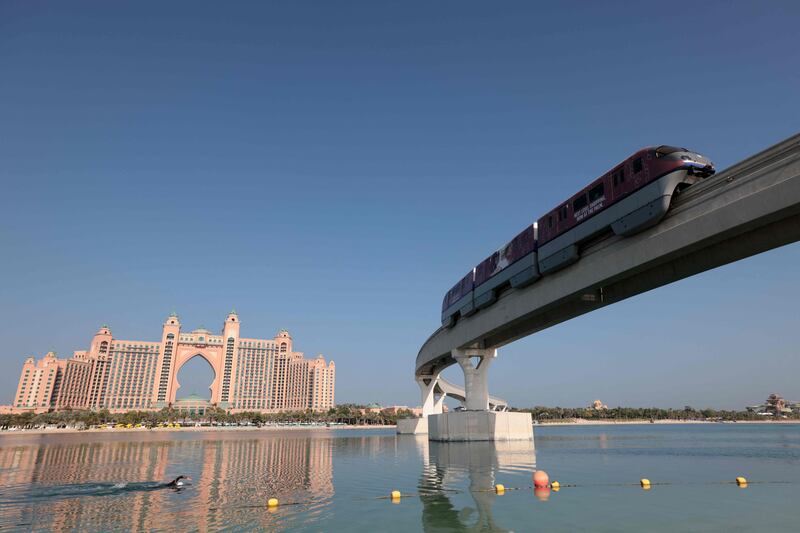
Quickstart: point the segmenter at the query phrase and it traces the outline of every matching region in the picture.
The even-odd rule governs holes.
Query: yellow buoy
[[[741,477],[736,477],[736,482],[738,486],[742,487],[746,487],[747,485],[747,481],[745,477],[743,477],[739,476]]]
[[[391,499],[394,500],[399,500],[401,497],[402,496],[400,491],[396,490],[393,490],[391,493]]]
[[[646,490],[647,490],[651,488],[651,483],[649,479],[643,478],[640,481],[641,486]]]
[[[278,499],[274,498],[270,498],[269,500],[268,498],[267,506],[271,508],[277,507],[279,504],[279,503]]]
[[[500,484],[495,485],[496,494],[500,495],[504,494],[505,490],[505,489],[504,485]]]
[[[557,481],[553,481],[551,484],[551,489],[556,492],[560,490],[560,483]]]

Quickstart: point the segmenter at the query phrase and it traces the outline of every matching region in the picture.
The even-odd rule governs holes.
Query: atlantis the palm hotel
[[[68,409],[107,409],[113,412],[133,410],[157,410],[168,406],[203,413],[207,407],[214,406],[234,412],[252,411],[275,412],[290,410],[326,410],[334,406],[335,362],[326,363],[322,355],[314,359],[305,359],[302,353],[293,351],[292,336],[283,329],[271,340],[240,337],[240,320],[233,310],[226,318],[220,336],[202,328],[187,332],[182,331],[178,316],[173,313],[164,321],[160,342],[116,339],[105,324],[95,334],[87,351],[75,351],[71,359],[59,359],[52,351],[37,361],[32,356],[25,361],[10,412],[34,411],[39,412]],[[175,400],[179,385],[177,375],[182,366],[193,357],[203,357],[215,371],[210,400],[195,398]]]

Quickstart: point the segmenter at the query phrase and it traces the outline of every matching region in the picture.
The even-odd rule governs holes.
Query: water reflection
[[[427,532],[460,531],[504,532],[510,531],[497,523],[492,511],[493,504],[498,497],[492,489],[497,482],[497,475],[502,472],[517,473],[521,472],[530,473],[535,470],[535,449],[532,441],[503,442],[441,443],[424,441],[418,442],[423,450],[423,472],[419,487],[421,500],[423,505],[422,518],[423,530]],[[458,497],[450,487],[464,485],[468,485],[468,492],[474,505],[464,505],[460,508],[455,501]]]
[[[203,438],[186,439],[175,435],[175,440],[119,441],[27,444],[0,447],[0,523],[6,526],[57,531],[170,530],[178,524],[192,524],[192,529],[204,531],[235,527],[239,524],[262,529],[273,528],[280,518],[268,513],[241,512],[243,508],[263,508],[266,495],[279,495],[284,501],[303,500],[310,517],[320,514],[334,493],[331,439],[312,439],[305,436],[262,437],[249,439]],[[161,481],[168,481],[180,474],[190,475],[194,479],[191,491],[158,490]]]
[[[699,522],[711,530],[795,530],[800,483],[800,426],[707,425],[700,427],[542,427],[537,436],[537,457],[531,443],[429,443],[425,437],[398,436],[391,430],[151,432],[30,435],[0,435],[0,530],[71,531],[348,531],[528,531],[535,525],[542,530],[591,530],[601,517],[608,530],[639,531],[645,522],[650,529],[664,531],[696,529]],[[543,504],[527,489],[497,497],[491,489],[498,482],[510,487],[528,487],[537,464],[565,483],[583,486],[550,494],[550,502]],[[645,492],[637,487],[592,486],[635,482],[644,477],[680,486]],[[158,486],[182,474],[191,476],[193,484],[179,492]],[[747,490],[719,482],[739,475],[768,483],[751,483]],[[277,497],[282,505],[272,513],[265,508],[267,497]],[[392,504],[387,495],[395,489],[405,495],[399,504]]]

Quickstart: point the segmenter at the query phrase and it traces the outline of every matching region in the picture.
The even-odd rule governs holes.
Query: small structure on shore
[[[195,394],[192,394],[185,398],[177,399],[173,404],[173,408],[182,413],[186,413],[190,415],[195,415],[204,416],[207,410],[213,406],[210,401]]]
[[[608,406],[602,403],[601,400],[597,399],[598,400],[594,400],[594,401],[590,407],[590,408],[596,410],[594,411],[599,411],[608,410]]]
[[[776,393],[771,393],[764,404],[752,406],[748,406],[747,410],[763,416],[784,416],[792,414],[796,410],[800,410],[800,402],[788,402],[780,395]]]

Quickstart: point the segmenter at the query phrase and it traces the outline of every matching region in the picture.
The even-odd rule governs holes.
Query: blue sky
[[[796,2],[606,3],[353,2],[240,3],[190,2],[18,2],[0,3],[0,338],[0,402],[10,402],[24,356],[85,349],[100,323],[108,323],[118,338],[158,340],[163,319],[174,308],[187,328],[219,329],[229,309],[237,308],[246,337],[271,337],[280,328],[290,329],[299,350],[335,359],[338,402],[419,403],[412,367],[419,346],[438,325],[442,293],[469,268],[547,210],[636,149],[651,144],[681,144],[703,152],[723,168],[794,133],[800,123],[800,67],[795,28],[800,9]],[[597,398],[612,405],[740,407],[761,401],[772,391],[800,401],[796,268],[800,247],[792,245],[660,289],[571,321],[503,348],[490,378],[491,391],[517,405],[584,405]]]

